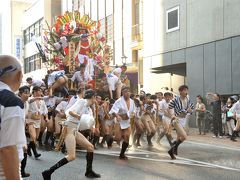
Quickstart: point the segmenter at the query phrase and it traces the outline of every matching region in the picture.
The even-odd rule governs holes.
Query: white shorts
[[[186,118],[179,118],[179,124],[184,128],[186,124]]]
[[[105,120],[105,125],[111,126],[112,124],[113,126],[115,122],[114,119],[112,120]]]
[[[130,126],[130,120],[121,120],[119,123],[122,130],[125,129],[129,128]]]
[[[169,124],[171,123],[171,119],[168,117],[163,115],[162,117],[162,121],[167,122],[165,123]]]
[[[40,120],[26,119],[26,123],[29,124],[33,124],[33,127],[36,128],[40,128],[41,126],[41,120]]]

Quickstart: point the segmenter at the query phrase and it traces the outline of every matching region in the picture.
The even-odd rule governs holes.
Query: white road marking
[[[176,164],[181,164],[197,166],[207,167],[211,167],[213,166],[198,164],[194,164],[191,162],[190,162],[183,160],[170,160],[170,159],[168,160],[148,158],[132,156],[133,155],[129,155],[127,154],[139,154],[134,152],[133,152],[131,153],[125,153],[129,156],[128,157],[132,159],[148,160],[149,161],[162,162]],[[118,157],[119,155],[119,151],[111,151],[110,153],[110,151],[106,153],[106,151],[96,151],[93,153],[98,154],[111,156]],[[79,152],[86,152],[83,150],[76,150]],[[146,154],[148,153],[143,153]]]
[[[177,156],[177,159],[179,159],[194,163],[200,164],[212,167],[219,168],[223,169],[236,171],[240,172],[240,169],[233,168],[219,165],[205,162],[201,161],[199,161],[191,159],[181,157]],[[158,155],[167,156],[169,157],[169,155],[166,155],[162,153],[153,152],[145,150],[138,150],[144,152],[148,152],[150,154],[154,154]]]
[[[189,143],[192,144],[205,146],[209,147],[218,148],[230,150],[235,151],[240,151],[240,148],[228,146],[214,145],[215,144],[202,143],[194,141],[188,141],[190,140],[186,141],[185,142],[185,143]]]
[[[219,165],[196,160],[180,157],[178,155],[176,160],[170,160],[172,159],[167,160],[161,159],[155,159],[146,157],[139,157],[133,156],[134,154],[138,155],[140,154],[145,155],[154,154],[169,158],[170,158],[168,154],[164,153],[151,152],[151,151],[139,149],[137,150],[143,153],[129,151],[125,153],[128,154],[128,157],[133,159],[137,159],[151,161],[167,163],[175,164],[179,164],[191,166],[205,167],[212,168],[219,168],[227,170],[237,171],[240,172],[240,169],[233,168]],[[97,154],[105,155],[118,157],[119,155],[119,151],[114,151],[108,150],[110,151],[103,151],[99,150],[94,152],[94,153]],[[86,152],[83,150],[76,150],[80,152]]]

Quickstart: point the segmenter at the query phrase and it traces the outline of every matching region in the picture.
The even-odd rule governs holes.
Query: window
[[[169,32],[175,31],[179,29],[179,6],[172,8],[166,11],[166,31]]]
[[[135,13],[134,20],[135,23],[133,24],[139,24],[140,22],[140,11],[139,13],[140,9],[140,5],[139,2],[140,4],[139,0],[137,1],[135,1],[135,5],[134,9]]]
[[[30,73],[28,72],[34,71],[38,69],[41,69],[41,59],[39,54],[35,54],[37,55],[34,55],[25,59],[24,60],[24,72],[26,73]]]
[[[32,34],[36,36],[37,37],[41,36],[41,33],[43,25],[43,19],[40,19],[40,20],[36,22],[30,26],[26,29],[24,31],[24,44],[26,44],[30,42],[31,42],[31,36]]]
[[[101,25],[100,28],[99,32],[100,30],[100,34],[101,33],[105,36],[106,31],[104,30],[106,30],[105,23],[105,18],[104,18],[100,20],[99,21]]]
[[[24,44],[26,44],[30,42],[30,38],[29,29],[28,27],[25,31],[24,29]]]
[[[106,17],[106,40],[109,45],[111,45],[113,40],[113,17],[114,16],[110,15]]]
[[[133,13],[132,14],[133,18],[131,19],[133,19],[132,24],[132,41],[142,41],[143,29],[143,24],[142,26],[143,19],[142,15],[143,5],[143,1],[141,0],[134,0],[132,5],[132,9]]]

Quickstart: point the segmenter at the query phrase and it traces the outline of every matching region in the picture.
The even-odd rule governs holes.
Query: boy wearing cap
[[[89,118],[89,122],[94,122],[93,115],[93,113],[91,107],[95,102],[96,100],[95,96],[95,92],[93,90],[89,89],[90,90],[86,90],[84,98],[79,100],[71,107],[66,111],[67,118],[66,122],[67,128],[67,133],[65,139],[65,144],[67,151],[67,156],[48,169],[43,172],[42,173],[43,179],[46,180],[50,180],[51,178],[51,174],[56,170],[62,166],[63,166],[69,162],[75,160],[76,156],[76,143],[87,150],[87,154],[86,157],[87,163],[85,176],[89,178],[101,178],[100,174],[95,173],[92,169],[93,155],[94,148],[92,144],[79,132],[78,131],[79,127],[83,126],[85,122],[83,118],[84,116]]]
[[[126,86],[122,88],[122,95],[113,105],[113,106],[110,111],[109,114],[116,118],[120,126],[119,125],[120,131],[119,129],[120,135],[119,134],[118,138],[124,137],[123,138],[122,148],[119,156],[119,159],[126,160],[128,159],[126,155],[125,157],[125,152],[129,144],[129,139],[131,132],[130,123],[130,119],[134,117],[135,111],[135,104],[133,100],[131,99],[130,98],[130,88]]]

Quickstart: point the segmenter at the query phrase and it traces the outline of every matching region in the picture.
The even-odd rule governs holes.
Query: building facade
[[[144,78],[152,81],[144,81],[144,86],[155,83],[157,76],[159,80],[157,84],[161,84],[158,88],[162,86],[170,86],[175,92],[178,85],[185,83],[189,85],[191,97],[194,97],[199,94],[204,95],[208,92],[216,92],[221,95],[234,94],[240,94],[240,72],[237,70],[240,65],[239,56],[240,58],[240,25],[239,21],[240,15],[239,11],[240,5],[240,1],[236,0],[200,0],[153,0],[144,5],[144,55],[144,67],[148,67],[144,72]],[[168,79],[167,83],[163,79]]]
[[[30,1],[24,0],[12,0],[11,3],[11,54],[13,54],[15,56],[23,63],[23,46],[24,42],[22,25],[24,21],[23,17],[26,9],[31,5]]]
[[[0,54],[11,54],[11,23],[8,22],[11,22],[11,1],[9,0],[4,0],[6,1],[1,1],[0,10],[0,45]]]
[[[44,29],[48,27],[47,26],[45,22],[46,21],[48,22],[50,26],[54,21],[56,16],[60,14],[61,14],[61,0],[37,0],[25,11],[24,16],[23,24],[22,24],[24,40],[23,42],[24,44],[24,56],[23,60],[24,68],[24,79],[25,81],[27,77],[31,77],[35,79],[43,79],[47,73],[48,68],[50,68],[48,64],[42,63],[42,59],[40,57],[39,52],[35,44],[35,40],[36,41],[41,44],[42,40],[42,34],[44,33]],[[33,41],[33,37],[34,35],[34,39]]]

